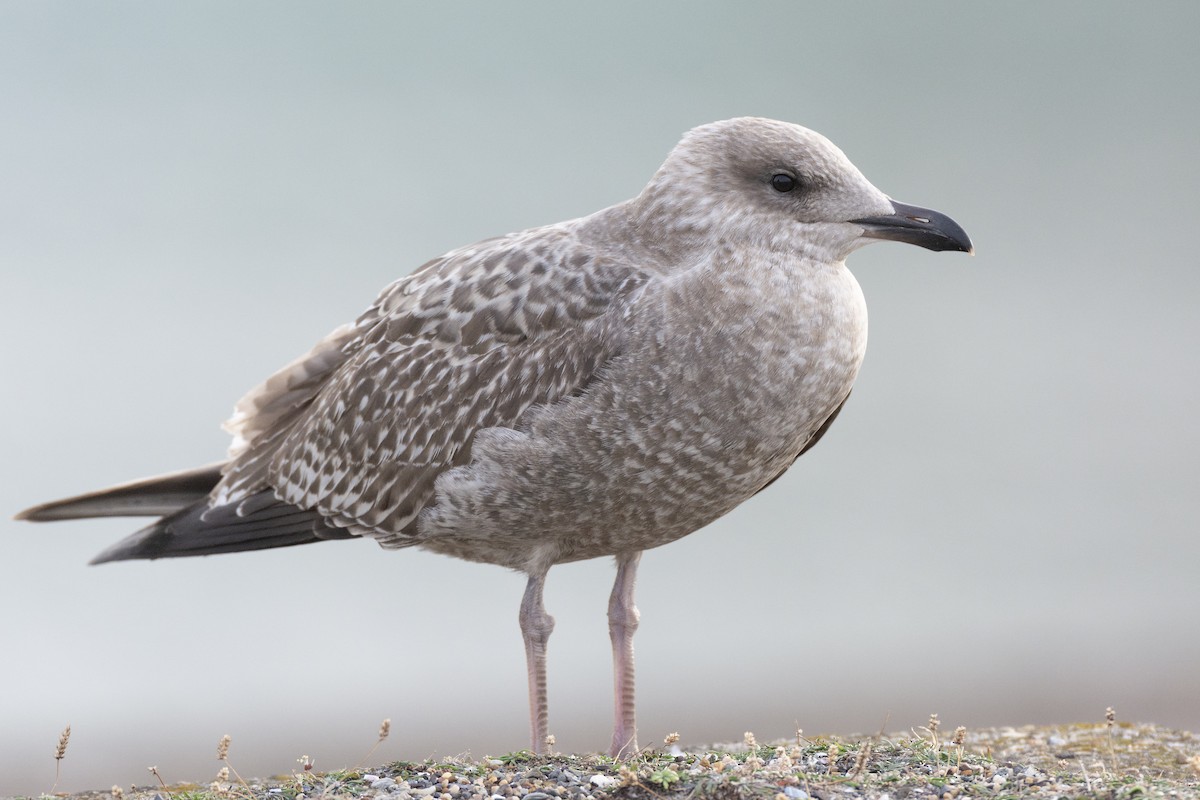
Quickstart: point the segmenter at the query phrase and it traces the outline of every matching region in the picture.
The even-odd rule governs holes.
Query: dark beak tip
[[[862,226],[866,237],[897,241],[916,245],[934,251],[957,251],[974,255],[974,246],[965,230],[950,217],[934,210],[893,201],[893,214],[867,217],[851,221]]]

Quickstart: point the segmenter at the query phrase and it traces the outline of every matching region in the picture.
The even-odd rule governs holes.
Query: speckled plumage
[[[31,520],[118,513],[169,513],[161,520],[102,553],[96,561],[226,552],[358,535],[392,548],[412,546],[525,571],[531,577],[520,618],[529,656],[534,748],[546,731],[544,653],[553,622],[541,606],[542,582],[554,563],[616,555],[620,575],[610,603],[618,698],[612,753],[635,747],[632,685],[633,580],[639,553],[686,535],[730,511],[769,484],[823,434],[851,391],[866,347],[867,317],[862,292],[843,259],[870,238],[893,238],[936,249],[970,249],[966,233],[938,213],[896,204],[872,186],[833,144],[810,130],[771,120],[740,117],[689,131],[638,197],[583,218],[483,241],[445,254],[388,287],[358,320],[337,330],[243,398],[226,427],[234,436],[228,463],[30,509]]]
[[[790,230],[769,224],[777,207],[744,208],[738,184],[723,192],[711,168],[718,146],[750,131],[784,140],[796,134],[790,125],[740,119],[692,132],[640,197],[584,218],[493,239],[446,254],[387,288],[366,313],[246,397],[228,427],[238,437],[215,503],[236,503],[267,487],[286,504],[317,510],[326,522],[393,547],[414,546],[529,571],[556,563],[654,547],[691,532],[738,505],[786,468],[850,390],[866,345],[866,309],[851,273],[807,240],[803,223]],[[890,206],[833,147],[812,133],[801,135],[817,147],[820,169],[849,173],[834,188],[857,191],[858,213],[890,212]]]

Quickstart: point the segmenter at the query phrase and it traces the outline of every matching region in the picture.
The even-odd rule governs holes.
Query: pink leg
[[[554,627],[554,619],[544,610],[543,593],[545,572],[538,575],[530,575],[520,609],[519,620],[526,649],[530,704],[531,749],[536,753],[543,753],[548,732],[548,709],[546,667],[546,655],[548,639]]]
[[[633,756],[638,750],[636,730],[633,636],[638,626],[640,615],[634,604],[634,593],[637,567],[642,553],[638,552],[631,555],[617,556],[617,574],[608,608],[609,627],[613,650],[614,674],[614,731],[609,754],[614,757],[623,756],[627,758]]]

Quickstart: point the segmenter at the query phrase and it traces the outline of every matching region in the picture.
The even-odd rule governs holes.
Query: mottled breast
[[[634,297],[632,307],[610,309],[611,324],[623,327],[624,346],[582,393],[529,411],[514,428],[489,429],[476,434],[472,464],[445,472],[436,483],[436,504],[421,513],[421,546],[460,557],[503,564],[520,569],[655,547],[690,533],[737,506],[782,472],[849,393],[866,349],[866,311],[860,287],[843,264],[819,264],[775,252],[739,257],[725,250],[684,272],[666,276]]]

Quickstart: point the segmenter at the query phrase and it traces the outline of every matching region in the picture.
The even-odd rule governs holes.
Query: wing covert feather
[[[334,332],[305,357],[290,364],[241,401],[228,427],[236,434],[234,457],[216,494],[216,503],[236,502],[267,486],[285,503],[318,511],[329,523],[397,547],[412,543],[410,525],[432,495],[434,480],[445,469],[468,462],[473,434],[486,427],[514,427],[532,406],[554,402],[582,390],[622,344],[610,319],[621,314],[630,294],[646,283],[647,275],[620,261],[599,258],[581,248],[568,224],[498,238],[452,252],[389,286],[357,321]]]

